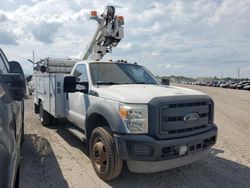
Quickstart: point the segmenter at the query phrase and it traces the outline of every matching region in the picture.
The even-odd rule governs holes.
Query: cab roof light
[[[97,16],[97,11],[90,11],[90,17],[92,18],[96,18]]]
[[[122,16],[117,16],[117,20],[120,21],[124,21],[124,17]]]
[[[120,25],[124,25],[124,17],[122,16],[117,16],[116,18],[119,24]]]

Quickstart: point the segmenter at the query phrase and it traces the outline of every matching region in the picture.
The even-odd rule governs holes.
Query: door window
[[[7,73],[7,69],[5,64],[0,54],[0,73]]]
[[[74,70],[74,75],[78,78],[80,82],[88,81],[86,66],[82,64],[78,65],[77,64],[75,71]]]

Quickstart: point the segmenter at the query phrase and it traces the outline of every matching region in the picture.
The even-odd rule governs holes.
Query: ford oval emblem
[[[194,123],[198,121],[199,119],[199,114],[197,113],[188,113],[188,114],[184,116],[184,121],[187,123]]]

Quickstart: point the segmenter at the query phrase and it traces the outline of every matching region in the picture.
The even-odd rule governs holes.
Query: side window
[[[79,81],[88,81],[87,73],[86,66],[82,64],[78,65],[77,64],[76,70],[75,68],[74,74],[78,79],[79,77]]]
[[[2,58],[1,53],[0,56],[0,73],[7,73],[8,72],[5,64]]]

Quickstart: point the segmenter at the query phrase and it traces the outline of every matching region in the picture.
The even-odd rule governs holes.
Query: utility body
[[[61,59],[45,58],[34,72],[34,81],[35,89],[34,94],[35,112],[39,114],[42,125],[49,126],[55,120],[62,118],[66,119],[70,123],[65,127],[89,146],[90,159],[98,176],[106,181],[116,178],[120,173],[125,163],[132,172],[156,172],[185,165],[200,159],[207,155],[208,149],[216,143],[217,135],[217,128],[214,122],[214,105],[212,99],[204,93],[184,88],[169,85],[166,80],[159,80],[145,68],[140,65],[123,61],[98,61],[84,60],[80,61]],[[122,37],[118,34],[114,35],[102,35],[103,27],[99,27],[95,38],[101,39],[102,43],[92,42],[92,48],[88,49],[83,59],[92,54],[100,60],[106,51],[92,50],[103,46],[115,47]],[[112,13],[110,21],[118,18],[114,15],[113,8],[108,7],[105,15],[110,15],[109,9]],[[112,32],[122,31],[118,28]],[[98,24],[103,22],[99,19]],[[102,19],[108,17],[104,15]],[[119,40],[114,37],[118,36]]]

